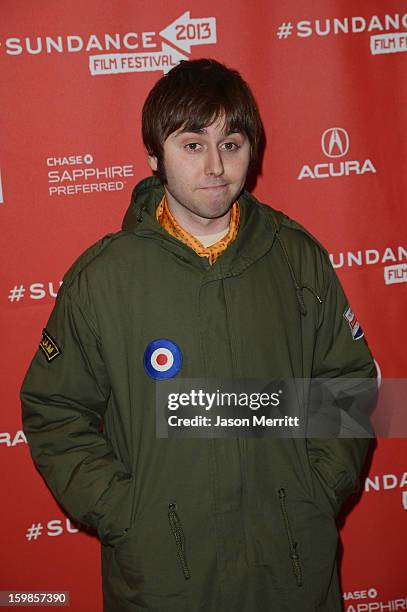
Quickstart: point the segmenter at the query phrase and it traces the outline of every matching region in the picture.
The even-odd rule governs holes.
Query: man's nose
[[[217,147],[209,147],[207,153],[205,160],[205,173],[209,175],[220,176],[224,173],[224,168],[221,153]]]

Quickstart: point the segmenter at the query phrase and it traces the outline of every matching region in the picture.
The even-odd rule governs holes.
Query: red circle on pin
[[[162,366],[166,364],[168,360],[168,358],[163,352],[156,357],[156,362],[160,365]]]

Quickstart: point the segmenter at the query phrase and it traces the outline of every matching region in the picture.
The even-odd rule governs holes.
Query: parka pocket
[[[126,536],[124,536],[114,548],[117,567],[128,589],[130,589],[135,601],[146,603],[154,598],[163,597],[170,597],[176,599],[186,597],[186,586],[191,574],[187,561],[186,540],[176,504],[172,502],[162,501],[161,503],[149,507],[138,513]]]
[[[170,528],[175,540],[177,550],[177,554],[183,574],[186,580],[191,579],[191,573],[186,560],[185,541],[184,533],[180,519],[176,511],[177,507],[176,502],[170,502],[168,508],[168,519]]]
[[[289,517],[288,514],[286,504],[286,490],[280,487],[277,491],[278,496],[288,543],[289,555],[291,562],[294,575],[296,580],[297,586],[302,586],[302,571],[297,548],[299,544],[294,539]]]

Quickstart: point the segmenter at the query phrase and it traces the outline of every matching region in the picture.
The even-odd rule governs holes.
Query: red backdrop
[[[267,140],[261,174],[253,188],[254,195],[305,224],[327,247],[384,378],[406,377],[407,361],[403,339],[407,306],[406,197],[407,59],[407,16],[403,0],[361,2],[293,0],[273,4],[265,0],[221,4],[212,0],[191,3],[137,0],[40,1],[2,0],[0,27],[0,54],[3,78],[0,156],[0,212],[3,231],[1,245],[4,268],[0,281],[3,348],[2,357],[3,397],[0,421],[0,460],[3,483],[0,590],[62,590],[71,592],[71,608],[74,612],[101,609],[99,546],[95,539],[76,529],[53,499],[32,463],[21,426],[18,390],[53,304],[63,273],[83,249],[109,231],[118,230],[134,184],[149,173],[140,137],[140,117],[143,101],[155,81],[179,60],[211,56],[239,70],[255,92],[264,122]],[[351,510],[341,522],[341,573],[346,611],[407,609],[406,563],[407,459],[406,440],[379,440],[358,491],[349,502]]]

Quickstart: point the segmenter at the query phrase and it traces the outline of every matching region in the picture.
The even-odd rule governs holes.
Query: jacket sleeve
[[[130,504],[128,500],[132,478],[115,454],[107,438],[102,433],[102,418],[107,406],[110,390],[109,381],[101,354],[101,346],[95,324],[83,307],[70,293],[70,289],[62,284],[46,328],[45,350],[38,349],[26,374],[21,391],[23,428],[34,461],[58,501],[73,518],[96,529],[102,543],[111,544],[125,534],[130,522]]]
[[[330,410],[341,420],[341,414],[349,420],[349,398],[364,414],[365,422],[374,407],[377,393],[375,364],[361,329],[356,326],[356,319],[352,320],[353,329],[345,317],[349,307],[347,299],[333,268],[329,261],[327,276],[327,288],[324,297],[317,331],[312,376],[318,378],[330,379],[322,390],[322,394],[328,390]],[[308,438],[307,443],[309,457],[313,471],[328,496],[334,513],[338,513],[343,502],[355,488],[361,470],[371,441],[362,434],[357,437],[342,432],[336,435]],[[355,425],[353,431],[357,431],[359,423]],[[350,388],[350,393],[345,391]]]

